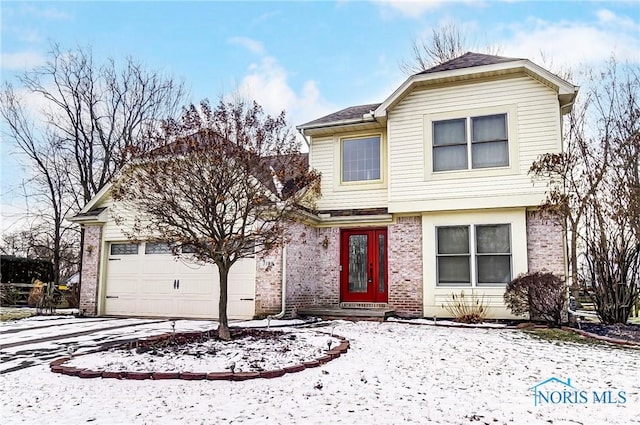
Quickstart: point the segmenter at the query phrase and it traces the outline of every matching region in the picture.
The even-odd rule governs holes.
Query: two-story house
[[[461,292],[480,294],[490,303],[490,317],[509,317],[502,299],[506,284],[520,273],[544,269],[565,274],[565,251],[561,226],[534,213],[544,198],[546,185],[533,182],[527,171],[539,154],[562,151],[562,116],[571,110],[578,88],[528,60],[469,53],[410,77],[381,103],[350,107],[297,127],[309,145],[309,165],[322,173],[321,194],[316,211],[303,214],[300,221],[287,227],[287,246],[262,258],[247,261],[236,270],[238,282],[230,284],[230,317],[263,316],[294,308],[301,312],[322,308],[378,308],[406,316],[447,316],[442,305]],[[216,317],[216,290],[203,283],[206,276],[215,285],[211,267],[195,271],[170,263],[172,257],[151,242],[143,248],[125,240],[108,214],[109,199],[107,190],[95,198],[75,219],[86,228],[82,305],[88,314],[146,315]],[[187,294],[174,286],[181,272],[202,283]],[[167,281],[164,290],[155,281]]]

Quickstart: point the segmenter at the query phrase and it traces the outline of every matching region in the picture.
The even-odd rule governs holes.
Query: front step
[[[342,319],[365,320],[370,320],[385,321],[387,318],[395,315],[395,311],[393,309],[385,308],[352,308],[330,307],[310,307],[306,308],[298,308],[298,314],[302,316],[310,316],[319,317],[325,319]]]
[[[351,309],[388,309],[388,303],[360,302],[340,302],[340,308]]]

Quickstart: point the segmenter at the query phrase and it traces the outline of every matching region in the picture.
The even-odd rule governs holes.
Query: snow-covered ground
[[[260,379],[236,382],[222,381],[144,380],[84,379],[51,373],[45,363],[0,375],[2,407],[0,423],[51,424],[171,424],[175,423],[216,424],[246,423],[259,424],[396,424],[401,423],[484,424],[557,424],[561,423],[606,424],[640,423],[640,350],[567,343],[555,343],[536,339],[518,330],[475,328],[470,329],[400,323],[348,322],[338,322],[334,332],[350,339],[351,347],[347,353],[323,366],[273,379]],[[571,382],[568,403],[534,403],[533,387],[550,378]],[[83,336],[80,345],[95,343],[95,337],[117,339],[111,332],[121,332],[121,338],[167,332],[169,323],[144,323]],[[27,347],[60,348],[60,340],[2,349],[2,356],[11,357]],[[176,329],[206,329],[212,322],[177,321]],[[13,326],[25,328],[24,321],[5,323],[0,329],[2,345]],[[562,393],[564,387],[552,382],[537,388]],[[571,392],[586,393],[585,403],[573,403]],[[95,325],[95,321],[81,321],[80,330]],[[314,332],[319,329],[296,328],[296,332]],[[597,401],[593,399],[593,391],[600,395]],[[612,398],[601,397],[609,390]]]

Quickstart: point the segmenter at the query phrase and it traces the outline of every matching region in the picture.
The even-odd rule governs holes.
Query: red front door
[[[341,302],[371,302],[382,303],[387,302],[387,229],[356,229],[354,230],[343,230],[341,234]]]

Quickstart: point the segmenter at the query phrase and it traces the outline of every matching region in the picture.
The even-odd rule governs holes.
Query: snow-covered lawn
[[[260,379],[238,382],[214,381],[82,379],[49,372],[48,365],[43,364],[0,375],[2,405],[0,424],[59,424],[164,424],[183,423],[206,424],[246,423],[263,424],[396,424],[401,423],[484,424],[557,424],[561,423],[610,424],[640,423],[640,350],[569,343],[555,343],[537,339],[517,330],[436,327],[395,322],[338,322],[334,332],[349,339],[352,345],[347,353],[323,366],[273,379]],[[570,381],[575,390],[588,392],[588,402],[577,404],[534,404],[532,387],[551,377]],[[594,391],[600,394],[609,390],[616,396],[623,390],[626,403],[597,403],[591,398]],[[167,324],[140,324],[147,336],[153,327],[166,333]],[[318,329],[296,328],[296,332],[314,332]],[[4,333],[11,325],[22,326],[16,322],[2,327]],[[548,390],[559,390],[552,382]]]

